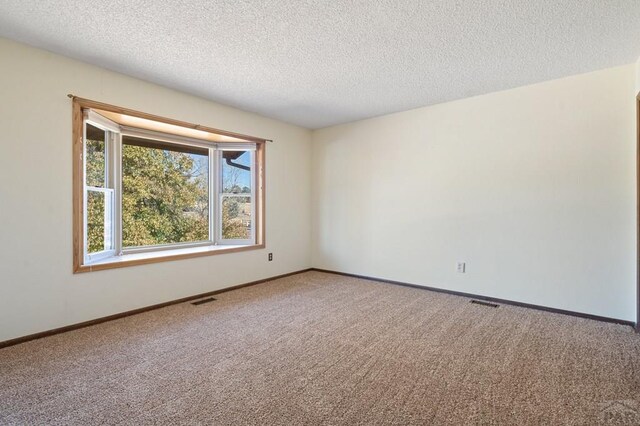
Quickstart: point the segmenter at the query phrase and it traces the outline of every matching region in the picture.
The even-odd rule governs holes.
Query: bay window
[[[78,272],[264,247],[264,145],[267,140],[206,128],[81,99],[74,98],[74,153],[79,156],[74,163],[74,271]]]

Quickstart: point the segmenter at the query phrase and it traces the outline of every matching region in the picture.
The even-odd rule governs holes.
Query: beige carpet
[[[218,295],[215,302],[198,306],[185,303],[0,350],[0,424],[221,424],[236,425],[303,424],[349,425],[362,424],[590,424],[627,421],[640,424],[640,337],[627,327],[504,305],[496,309],[470,304],[466,298],[317,272],[309,272]]]

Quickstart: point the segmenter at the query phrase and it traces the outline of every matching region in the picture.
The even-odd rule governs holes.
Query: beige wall
[[[640,59],[639,57],[635,64],[635,89],[634,93],[638,94],[640,91]]]
[[[627,320],[635,320],[635,65],[625,66],[314,131],[313,137],[313,251],[312,266],[501,298]],[[467,262],[466,274],[456,273],[456,261]]]
[[[635,68],[636,70],[636,79],[635,92],[636,94],[640,93],[640,58],[638,58]]]
[[[0,79],[2,137],[0,141],[0,218],[2,241],[0,248],[0,341],[204,292],[310,267],[310,131],[224,106],[6,40],[0,38],[0,56],[3,70]],[[71,101],[66,97],[67,93],[160,115],[275,140],[267,148],[266,170],[267,192],[267,249],[75,275],[72,274]],[[274,262],[267,262],[267,252],[274,252]]]
[[[0,220],[3,243],[0,247],[0,341],[313,266],[485,295],[634,321],[635,317],[635,84],[640,63],[324,129],[314,132],[251,114],[0,38],[0,52],[3,68],[0,80],[2,136],[0,143]],[[71,108],[68,93],[156,114],[276,140],[267,146],[267,249],[75,275],[71,274]],[[455,262],[467,261],[467,274],[456,274]],[[274,252],[274,262],[266,262],[267,252]]]

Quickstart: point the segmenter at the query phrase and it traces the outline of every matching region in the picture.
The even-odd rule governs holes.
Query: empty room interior
[[[0,2],[0,333],[0,425],[553,425],[640,424],[640,359],[638,259],[638,148],[640,141],[640,2],[636,0],[497,1],[463,0],[308,1],[220,0],[143,1],[7,0]]]

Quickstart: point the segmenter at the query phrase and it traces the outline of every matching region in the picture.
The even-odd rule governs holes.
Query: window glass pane
[[[252,207],[251,202],[251,197],[243,196],[222,195],[222,239],[251,239],[251,211]]]
[[[113,191],[109,190],[101,191],[87,190],[87,253],[94,253],[112,249],[112,240],[111,235],[112,223],[111,219],[112,213]]]
[[[105,187],[105,179],[106,161],[105,150],[106,132],[88,123],[86,125],[86,139],[85,143],[86,149],[86,185],[96,187]]]
[[[232,193],[237,194],[242,193],[251,194],[251,173],[250,168],[252,151],[222,151],[222,193]]]
[[[209,239],[208,149],[169,144],[162,142],[123,136],[122,157],[122,227],[123,247],[133,247],[177,243],[204,241]]]

